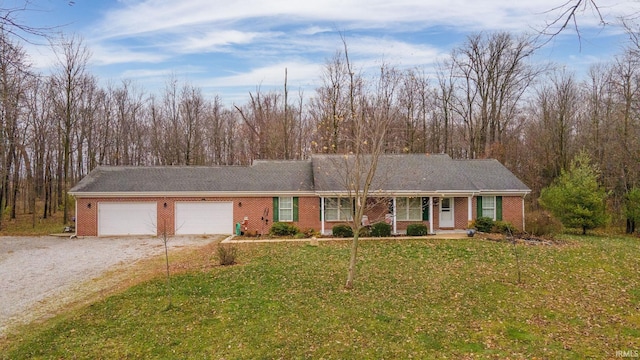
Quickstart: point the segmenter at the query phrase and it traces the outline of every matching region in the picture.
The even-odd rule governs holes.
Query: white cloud
[[[264,66],[252,69],[246,72],[216,78],[207,80],[199,83],[211,87],[248,87],[263,86],[268,88],[284,86],[285,68],[287,72],[287,80],[288,86],[294,89],[298,87],[305,87],[319,82],[322,64],[296,61],[289,61]]]
[[[250,28],[260,26],[262,21],[252,21],[256,19],[267,19],[274,22],[325,22],[346,25],[351,24],[362,28],[371,27],[383,28],[391,24],[410,24],[415,27],[427,27],[440,25],[463,26],[473,29],[494,29],[525,30],[535,23],[543,23],[562,14],[560,10],[552,10],[562,3],[555,0],[521,1],[505,0],[454,0],[450,1],[432,0],[403,0],[399,1],[377,0],[311,0],[294,2],[286,0],[243,0],[223,2],[212,2],[208,0],[148,0],[118,8],[108,13],[98,30],[106,36],[128,36],[171,31],[180,28],[204,24],[227,24],[246,21],[243,25]],[[598,3],[602,13],[608,16],[615,16],[623,12],[629,13],[629,7],[638,7],[633,1],[601,0]],[[591,9],[587,8],[578,14],[587,26],[597,25],[597,18],[594,18]]]
[[[226,46],[233,45],[247,44],[252,42],[257,39],[270,36],[268,33],[249,32],[245,32],[234,30],[222,30],[220,31],[212,31],[201,35],[195,34],[188,35],[178,43],[174,44],[178,52],[184,53],[205,52],[220,50]]]
[[[92,54],[91,59],[91,63],[100,66],[117,64],[140,63],[159,63],[168,59],[168,55],[155,51],[137,51],[128,46],[107,44],[93,43],[90,48]]]
[[[47,70],[53,68],[57,62],[57,59],[50,46],[38,45],[27,43],[24,46],[25,51],[29,56],[29,61],[34,68],[40,70]]]
[[[284,78],[284,68],[288,68],[290,88],[312,87],[319,82],[323,64],[342,48],[341,34],[345,36],[352,62],[363,71],[374,71],[382,62],[403,67],[431,67],[450,52],[452,38],[459,39],[461,34],[479,31],[505,30],[514,32],[538,30],[562,12],[553,9],[564,2],[557,0],[448,0],[309,0],[301,1],[279,0],[240,0],[232,1],[190,0],[119,0],[112,8],[91,22],[89,27],[80,30],[93,54],[90,62],[101,71],[155,84],[165,81],[172,74],[189,79],[195,84],[208,89],[217,88],[237,91],[241,87],[253,89],[257,86],[282,88]],[[635,0],[599,0],[600,10],[609,19],[639,4]],[[34,63],[39,68],[48,68],[56,60],[49,51],[30,51]],[[599,29],[597,17],[587,8],[578,14],[581,27],[588,30]],[[565,36],[558,36],[555,48],[564,51]],[[620,30],[614,27],[604,29],[608,33]],[[447,41],[433,42],[443,34]],[[454,32],[457,37],[447,36],[446,31]]]

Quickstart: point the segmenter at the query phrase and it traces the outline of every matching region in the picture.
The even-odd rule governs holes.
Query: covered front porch
[[[474,193],[411,193],[409,194],[394,194],[386,196],[373,196],[368,198],[365,213],[360,223],[365,226],[379,222],[385,222],[391,226],[393,235],[405,235],[408,224],[423,223],[429,228],[429,234],[435,234],[443,232],[458,230],[465,230],[474,219]],[[320,232],[324,235],[329,235],[333,226],[339,224],[353,221],[355,200],[345,194],[323,194],[320,198],[320,205],[321,225]]]

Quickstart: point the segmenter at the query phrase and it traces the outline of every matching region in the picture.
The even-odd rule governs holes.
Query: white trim
[[[304,197],[317,197],[318,194],[311,192],[297,192],[293,191],[277,192],[179,192],[174,191],[170,192],[90,192],[68,193],[78,198],[112,198],[116,197],[121,198],[147,198],[170,197],[190,198],[201,197],[216,197],[220,198],[227,197],[268,197],[281,196]]]
[[[472,195],[468,197],[468,222],[474,221],[473,220],[473,208],[472,203],[473,195]]]
[[[393,205],[395,210],[401,205],[403,207],[400,212],[396,210],[393,214],[397,219],[401,214],[403,218],[398,221],[421,222],[423,217],[422,212],[422,202],[423,196],[401,196],[399,197],[393,197],[394,201],[395,201]],[[419,216],[411,217],[411,209],[420,211]],[[411,200],[416,201],[420,204],[412,208],[411,205]],[[400,198],[402,200],[400,202],[396,199]]]
[[[335,199],[337,208],[335,208],[336,212],[337,218],[333,219],[326,219],[326,213],[325,214],[325,220],[328,222],[348,222],[354,220],[353,216],[354,206],[353,202],[353,198],[348,197],[326,197],[323,199]],[[347,200],[345,203],[349,206],[343,206],[343,200]],[[326,211],[326,203],[324,207],[325,213]]]
[[[455,228],[455,198],[453,197],[444,197],[440,199],[439,204],[439,228]],[[443,209],[442,205],[444,198],[449,199],[449,212],[451,216],[451,226],[443,226],[442,217],[442,209]],[[446,224],[444,225],[448,225],[450,224]]]
[[[278,221],[281,222],[293,222],[295,217],[294,214],[294,197],[292,196],[279,196],[278,199]],[[283,210],[282,203],[282,198],[291,199],[291,207],[289,208],[283,208],[286,210],[291,210],[291,214],[290,219],[283,220],[282,211]]]
[[[135,198],[154,197],[248,197],[283,196],[306,197],[315,197],[319,196],[330,197],[349,197],[350,193],[346,191],[270,191],[266,192],[254,191],[219,192],[205,191],[174,191],[164,192],[160,191],[146,192],[120,192],[69,192],[69,194],[78,198],[110,198],[115,197],[126,198],[137,197]],[[532,191],[512,190],[471,190],[467,191],[435,190],[431,191],[409,190],[393,191],[370,192],[368,197],[378,197],[383,196],[390,197],[394,196],[401,197],[425,197],[429,196],[444,197],[488,196],[525,196]]]
[[[486,203],[484,198],[493,198],[493,213],[491,217],[495,222],[497,218],[497,196],[495,195],[479,195],[483,198],[482,201],[482,213],[477,216],[480,217],[484,217],[485,203]]]
[[[395,234],[397,234],[397,204],[396,197],[394,197],[392,198],[393,208],[393,218],[392,216],[393,232]]]

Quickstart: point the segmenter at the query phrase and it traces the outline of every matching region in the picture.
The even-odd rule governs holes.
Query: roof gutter
[[[118,198],[161,197],[254,197],[277,196],[316,196],[316,192],[306,191],[280,191],[258,192],[259,191],[249,192],[245,191],[241,192],[233,192],[223,191],[219,192],[205,191],[170,191],[166,192],[158,191],[152,192],[69,192],[69,194],[78,198]]]

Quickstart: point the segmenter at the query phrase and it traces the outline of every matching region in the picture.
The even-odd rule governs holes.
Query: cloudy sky
[[[241,101],[259,86],[264,90],[282,86],[286,67],[289,87],[310,92],[320,81],[321,66],[342,47],[341,34],[346,38],[352,60],[361,69],[375,67],[383,62],[403,67],[424,67],[427,72],[453,48],[462,44],[466,36],[473,32],[505,30],[517,33],[539,31],[559,15],[566,0],[357,0],[261,0],[75,0],[71,6],[69,0],[33,0],[29,11],[20,12],[20,20],[32,26],[59,26],[64,33],[80,35],[91,52],[90,69],[104,83],[130,79],[148,92],[160,91],[170,76],[200,87],[208,94],[219,94],[226,102]],[[626,37],[618,26],[601,27],[592,7],[587,7],[578,12],[581,40],[572,29],[555,38],[538,52],[539,59],[550,59],[578,72],[584,71],[590,63],[607,60],[620,52]],[[612,23],[620,14],[633,13],[640,8],[639,0],[597,0],[602,15]],[[46,72],[54,58],[45,47],[27,45],[34,65]]]

